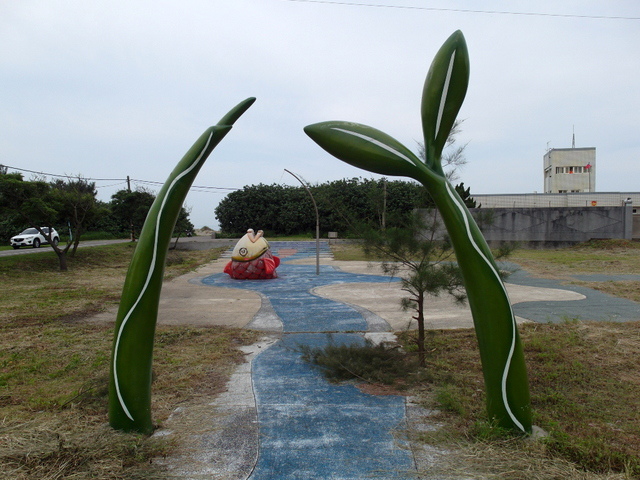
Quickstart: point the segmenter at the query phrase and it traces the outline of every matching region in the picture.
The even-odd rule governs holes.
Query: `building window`
[[[577,174],[588,173],[588,168],[587,168],[583,166],[569,166],[565,167],[556,167],[556,169],[555,173],[558,174]]]

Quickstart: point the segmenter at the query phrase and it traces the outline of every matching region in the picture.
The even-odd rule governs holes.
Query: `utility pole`
[[[130,229],[131,241],[135,243],[135,231],[133,223],[133,219],[131,215],[130,220]],[[131,189],[130,178],[127,174],[127,187],[128,193],[131,193]]]
[[[386,230],[386,219],[387,197],[387,179],[383,177],[383,200],[382,221],[382,230]]]

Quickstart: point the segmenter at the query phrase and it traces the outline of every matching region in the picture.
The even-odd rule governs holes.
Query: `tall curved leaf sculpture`
[[[465,96],[468,84],[469,72],[468,50],[462,32],[456,31],[446,41],[436,55],[428,73],[423,92],[421,109],[426,155],[426,162],[421,160],[402,144],[379,130],[364,125],[338,121],[323,122],[305,127],[305,132],[321,147],[339,159],[357,167],[379,174],[406,176],[416,179],[427,188],[440,212],[452,242],[462,272],[478,340],[487,394],[487,408],[489,417],[495,419],[501,427],[531,433],[531,419],[529,391],[525,362],[516,323],[508,296],[489,247],[466,206],[447,179],[442,169],[441,154]]]
[[[198,172],[213,149],[231,129],[233,124],[255,101],[253,97],[245,100],[228,112],[216,125],[209,128],[202,134],[173,170],[152,205],[146,219],[126,277],[116,322],[112,355],[109,394],[109,422],[112,427],[124,431],[136,431],[147,434],[152,433],[151,404],[152,356],[160,293],[166,256],[171,237],[181,206]]]

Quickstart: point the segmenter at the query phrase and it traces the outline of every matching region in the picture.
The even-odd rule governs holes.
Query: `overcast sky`
[[[460,28],[467,39],[471,65],[470,86],[459,117],[465,119],[458,142],[467,143],[467,161],[459,179],[475,193],[519,193],[543,191],[543,156],[547,148],[570,148],[574,127],[577,147],[597,147],[597,191],[640,191],[640,3],[636,0],[563,1],[439,0],[294,1],[288,0],[106,0],[0,0],[0,164],[34,171],[99,179],[99,198],[106,201],[132,177],[132,187],[160,188],[140,181],[163,182],[197,137],[241,100],[254,95],[258,99],[211,155],[193,185],[231,189],[259,183],[299,185],[285,167],[312,184],[344,178],[374,176],[330,157],[302,133],[305,125],[328,120],[354,121],[376,127],[412,148],[421,140],[420,100],[425,77],[435,52],[451,33]],[[213,209],[229,190],[193,189],[186,200],[195,227],[217,227]]]

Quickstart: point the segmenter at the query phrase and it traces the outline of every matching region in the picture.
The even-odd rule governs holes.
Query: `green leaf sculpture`
[[[125,281],[116,322],[112,355],[109,391],[109,423],[115,429],[150,434],[153,430],[151,411],[152,356],[160,293],[162,285],[165,261],[172,233],[183,202],[198,172],[211,152],[230,130],[235,122],[255,101],[253,97],[245,100],[228,112],[216,125],[209,128],[202,134],[173,170],[152,205],[143,226]]]
[[[487,409],[489,417],[496,420],[501,427],[531,433],[531,417],[528,381],[522,348],[512,308],[493,256],[483,236],[465,205],[445,176],[441,162],[442,152],[466,94],[469,76],[468,50],[462,32],[456,31],[446,41],[437,53],[429,70],[423,90],[421,112],[426,154],[426,162],[421,160],[398,141],[378,130],[364,125],[338,121],[323,122],[307,126],[304,131],[321,147],[339,159],[359,168],[383,175],[408,176],[421,182],[429,191],[441,215],[450,237],[463,275],[480,351],[487,396]]]

